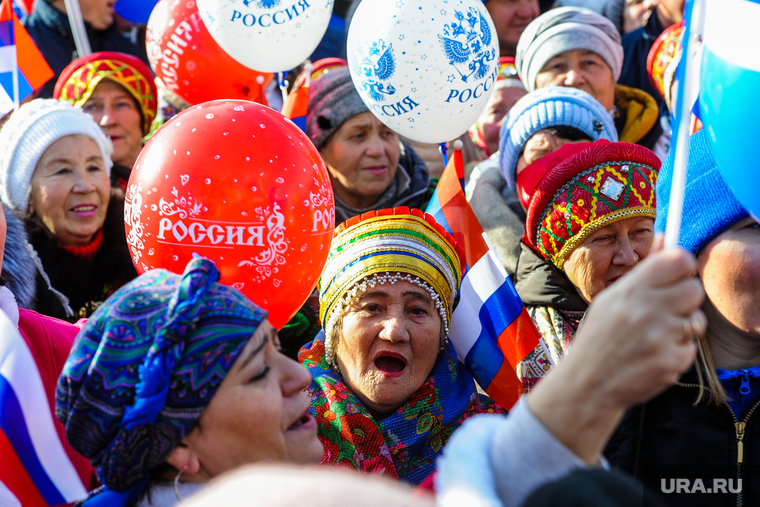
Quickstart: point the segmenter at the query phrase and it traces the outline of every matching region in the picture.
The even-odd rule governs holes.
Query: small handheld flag
[[[24,507],[42,507],[75,502],[85,497],[87,493],[74,467],[68,457],[58,437],[42,381],[33,357],[24,340],[8,317],[0,310],[0,483],[15,496]]]
[[[503,408],[510,409],[523,393],[523,386],[516,373],[516,366],[539,345],[539,334],[495,252],[489,247],[482,228],[467,201],[463,190],[464,168],[461,150],[455,150],[439,182],[427,210],[464,248],[467,267],[461,286],[459,303],[453,313],[449,337],[456,349],[459,358],[473,374],[479,385]]]
[[[306,132],[306,120],[308,109],[308,87],[300,87],[290,93],[286,98],[283,105],[282,114],[298,126],[302,131]]]
[[[14,103],[17,104],[40,88],[55,75],[20,22],[13,8],[13,0],[2,0],[0,7],[0,116],[4,115],[14,109]]]

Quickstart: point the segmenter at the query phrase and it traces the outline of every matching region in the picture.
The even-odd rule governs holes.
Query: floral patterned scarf
[[[311,412],[318,422],[318,436],[324,447],[324,454],[321,464],[352,468],[362,472],[379,473],[415,485],[419,484],[435,471],[437,457],[453,432],[469,417],[482,413],[507,413],[487,397],[477,393],[474,380],[469,371],[458,363],[453,346],[449,345],[446,351],[440,355],[429,378],[415,394],[392,415],[380,421],[374,419],[358,399],[327,364],[324,357],[324,333],[320,333],[315,340],[300,350],[299,361],[304,364],[312,375],[312,382],[308,390],[311,400]]]

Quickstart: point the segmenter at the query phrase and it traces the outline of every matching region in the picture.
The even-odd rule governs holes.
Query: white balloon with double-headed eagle
[[[326,31],[331,18],[334,0],[197,0],[198,10],[205,25],[216,42],[233,58],[243,65],[260,72],[276,72],[287,71],[299,65],[311,55],[320,42]]]
[[[352,79],[362,99],[377,118],[399,134],[419,142],[440,143],[454,139],[465,133],[480,115],[492,94],[498,71],[499,50],[496,32],[490,16],[481,0],[363,0],[357,9],[349,29],[347,52]]]

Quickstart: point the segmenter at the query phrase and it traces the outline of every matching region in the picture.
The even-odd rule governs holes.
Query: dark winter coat
[[[661,494],[663,499],[671,506],[697,507],[702,506],[719,507],[759,505],[760,496],[760,399],[741,414],[734,414],[726,403],[718,405],[704,402],[694,406],[699,390],[696,370],[692,369],[681,378],[680,382],[652,400],[631,409],[627,412],[609,442],[605,454],[612,467],[640,479],[654,491],[675,491]],[[677,479],[689,479],[688,493],[678,493]],[[716,480],[725,481],[726,492],[715,492]],[[741,493],[731,493],[729,488],[738,489],[738,479],[742,479]]]
[[[21,22],[55,74],[53,78],[44,85],[37,97],[44,98],[52,98],[56,81],[63,70],[76,56],[76,46],[66,13],[59,11],[50,5],[47,0],[39,0],[34,3],[33,11]],[[84,23],[92,52],[111,51],[129,54],[137,57],[148,63],[145,51],[118,32],[115,21],[107,30],[95,30],[88,23]]]
[[[647,58],[655,40],[664,30],[656,13],[653,12],[646,25],[623,36],[622,41],[624,56],[623,68],[617,83],[644,91],[655,99],[659,107],[663,104],[663,100],[655,90],[649,78],[647,67]]]
[[[57,246],[57,242],[44,227],[35,220],[26,221],[30,242],[36,251],[53,288],[61,292],[67,297],[74,312],[73,320],[90,316],[100,304],[114,292],[137,276],[127,246],[123,219],[124,201],[122,193],[116,190],[112,192],[103,228],[103,242],[94,259],[90,261],[72,255]],[[52,298],[37,301],[37,312],[59,318],[66,319],[59,301]],[[38,277],[38,289],[45,281]]]

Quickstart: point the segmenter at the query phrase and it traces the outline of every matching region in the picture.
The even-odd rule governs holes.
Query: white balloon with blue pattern
[[[331,18],[334,0],[197,0],[198,10],[205,25],[216,42],[233,58],[243,65],[260,72],[276,72],[287,71],[303,63],[315,50],[325,33]]]
[[[499,50],[496,32],[490,16],[480,0],[363,0],[356,11],[349,29],[347,52],[351,77],[361,97],[372,113],[387,126],[407,138],[423,143],[440,143],[452,140],[465,133],[485,108],[494,88],[498,70]]]

